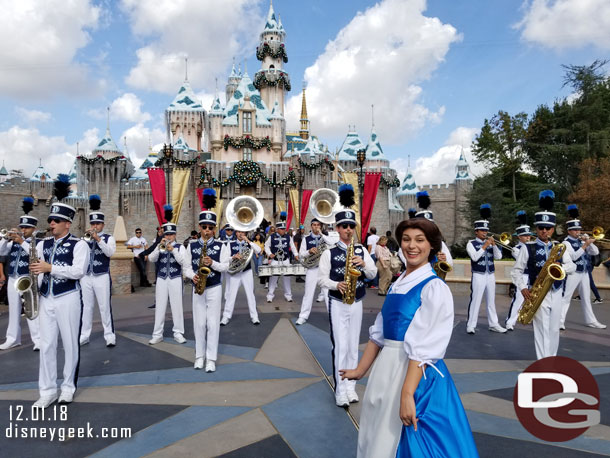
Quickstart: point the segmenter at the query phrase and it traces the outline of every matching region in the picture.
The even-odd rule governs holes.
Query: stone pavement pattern
[[[25,334],[22,346],[0,353],[0,456],[46,456],[59,452],[65,457],[219,456],[232,457],[355,457],[360,404],[352,404],[349,410],[334,407],[328,318],[323,304],[316,304],[307,324],[295,327],[304,285],[293,281],[294,303],[286,303],[279,291],[273,304],[264,303],[265,289],[255,285],[262,325],[253,327],[248,318],[245,296],[240,292],[233,320],[221,330],[217,371],[211,374],[193,370],[194,350],[189,290],[185,287],[185,323],[187,343],[181,346],[173,341],[169,313],[166,322],[164,343],[148,346],[155,313],[146,307],[153,302],[152,289],[140,290],[136,295],[112,298],[118,346],[106,349],[97,313],[91,343],[81,348],[80,376],[75,402],[68,406],[67,421],[29,420],[31,403],[37,398],[38,358]],[[518,422],[511,402],[517,375],[534,360],[532,327],[519,326],[516,331],[502,335],[488,332],[483,310],[476,336],[464,333],[468,297],[456,296],[455,328],[445,359],[464,403],[481,456],[523,457],[528,456],[610,456],[610,332],[582,327],[579,303],[571,306],[566,331],[562,333],[559,354],[582,361],[594,374],[602,394],[601,424],[588,430],[582,437],[564,443],[552,444],[535,439]],[[75,438],[64,440],[5,438],[11,407],[23,406],[23,416],[17,427],[92,427],[95,435],[104,427],[131,428],[131,439]],[[361,336],[362,349],[383,299],[370,290],[367,296]],[[610,322],[609,306],[603,304],[594,310],[601,322]],[[508,308],[508,298],[498,296],[498,311],[503,318]],[[0,333],[6,329],[7,314],[0,316]],[[358,393],[363,396],[367,379],[358,383]]]

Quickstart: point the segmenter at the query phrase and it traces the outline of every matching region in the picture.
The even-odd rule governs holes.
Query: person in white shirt
[[[527,224],[527,216],[524,210],[517,211],[517,219],[520,225],[516,229],[516,233],[520,242],[512,248],[512,255],[516,260],[521,250],[527,249],[527,245],[530,241],[531,233],[530,228]],[[505,323],[506,329],[510,331],[513,331],[517,321],[520,310],[524,300],[523,296],[519,288],[516,288]],[[525,284],[528,280],[528,270],[526,268],[523,274]]]
[[[134,254],[134,261],[138,270],[140,274],[140,287],[148,287],[152,286],[148,280],[146,274],[146,258],[143,259],[138,255],[147,249],[148,249],[148,245],[146,239],[142,236],[142,232],[141,228],[136,228],[135,233],[135,237],[130,238],[126,243],[126,247],[132,250]]]
[[[286,233],[286,212],[280,212],[280,221],[276,223],[276,231],[269,236],[265,243],[265,250],[271,266],[277,266],[281,265],[288,266],[291,262],[291,257],[299,255],[294,244],[292,237]],[[269,281],[269,287],[266,299],[269,303],[273,301],[276,289],[280,275],[272,275]],[[281,275],[283,279],[284,296],[287,302],[292,302],[291,279],[289,275]]]
[[[89,200],[91,212],[89,216],[90,226],[89,233],[91,239],[87,242],[90,249],[90,255],[86,274],[80,281],[82,289],[83,311],[80,339],[80,345],[88,344],[92,330],[93,312],[96,299],[97,301],[104,332],[104,337],[107,347],[114,347],[116,343],[112,314],[111,297],[110,259],[116,250],[116,241],[112,235],[104,233],[104,213],[100,211],[101,200],[99,196],[95,194],[90,196]]]
[[[505,333],[506,329],[499,325],[495,304],[495,269],[494,260],[502,260],[502,253],[492,237],[486,237],[489,230],[489,223],[487,219],[491,214],[491,205],[482,203],[480,210],[482,220],[474,221],[474,227],[476,238],[468,242],[466,246],[467,252],[471,259],[471,269],[472,273],[471,286],[471,295],[468,310],[468,319],[466,327],[467,333],[473,335],[476,329],[478,318],[479,310],[484,294],[486,299],[489,330],[494,332]]]

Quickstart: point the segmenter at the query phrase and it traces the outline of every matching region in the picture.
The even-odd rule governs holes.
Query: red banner
[[[302,201],[301,207],[302,207],[300,218],[300,224],[303,225],[305,221],[309,206],[311,196],[313,192],[313,190],[303,190]]]
[[[162,225],[164,221],[164,212],[163,207],[166,202],[165,175],[164,170],[160,168],[148,168],[148,173],[150,185],[152,193],[153,201],[159,224]]]
[[[369,227],[378,190],[380,185],[381,173],[365,173],[365,180],[364,189],[362,197],[362,218],[361,222],[362,232],[362,238],[366,237]]]
[[[287,230],[291,228],[290,227],[291,222],[294,212],[292,207],[292,203],[289,199],[288,206],[287,216],[286,223],[286,228]]]
[[[205,210],[204,209],[203,200],[203,192],[204,188],[197,188],[196,191],[196,193],[198,197],[201,211]]]

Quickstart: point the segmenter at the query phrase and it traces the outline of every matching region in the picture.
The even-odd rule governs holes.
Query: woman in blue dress
[[[358,446],[358,458],[411,457],[477,457],[478,453],[462,403],[443,358],[453,330],[454,311],[452,294],[448,286],[435,275],[430,262],[441,249],[441,233],[434,223],[422,218],[404,221],[397,226],[396,235],[406,262],[406,270],[393,285],[375,322],[369,331],[369,341],[357,369],[340,371],[343,378],[361,379],[372,366],[362,406]]]

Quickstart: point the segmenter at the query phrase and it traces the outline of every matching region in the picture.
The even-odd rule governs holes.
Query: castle
[[[227,202],[237,195],[249,195],[261,200],[267,221],[275,222],[278,211],[286,208],[289,189],[313,190],[325,187],[337,190],[344,172],[381,172],[382,178],[371,221],[380,234],[392,229],[406,217],[406,209],[415,206],[416,186],[410,171],[401,184],[384,153],[374,127],[365,145],[351,126],[341,147],[334,154],[309,131],[305,87],[303,90],[299,132],[287,132],[284,112],[286,92],[291,90],[290,76],[284,68],[289,59],[285,43],[286,33],[271,4],[255,55],[262,65],[253,78],[233,66],[226,85],[223,104],[217,91],[209,112],[199,103],[187,77],[165,112],[167,144],[171,146],[171,159],[168,148],[157,154],[152,152],[138,169],[112,139],[108,125],[105,135],[91,153],[77,157],[69,173],[74,191],[66,201],[77,209],[72,232],[82,234],[88,226],[88,194],[100,194],[109,231],[113,228],[118,215],[123,216],[128,234],[133,234],[136,227],[141,227],[150,239],[158,223],[147,173],[147,168],[157,166],[169,172],[174,166],[191,170],[188,187],[178,222],[178,240],[186,238],[197,225],[200,206],[196,191],[198,187],[220,187],[219,197]],[[3,204],[0,214],[0,227],[13,227],[21,214],[20,203],[24,196],[33,196],[35,200],[33,215],[45,222],[52,197],[52,180],[41,165],[31,178],[9,177],[6,169],[0,170],[0,198]],[[449,244],[467,237],[470,232],[469,225],[461,219],[459,210],[472,183],[463,155],[457,165],[456,180],[451,184],[423,186],[430,194],[435,218]],[[364,149],[367,157],[361,169],[357,161],[357,151]],[[307,214],[305,226],[309,227],[312,214]],[[294,218],[291,227],[299,227]]]

